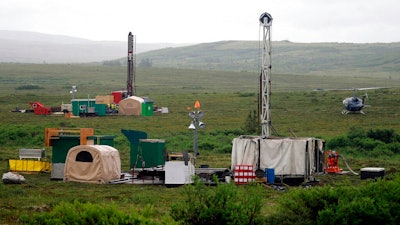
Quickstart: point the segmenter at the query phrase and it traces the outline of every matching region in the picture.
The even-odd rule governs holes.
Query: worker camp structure
[[[120,101],[119,104],[119,113],[123,115],[141,115],[142,111],[142,103],[144,103],[144,99],[136,96],[131,96]]]
[[[119,114],[126,115],[136,115],[149,116],[153,116],[153,102],[148,100],[149,99],[135,96],[131,96],[120,101],[119,104]]]
[[[255,169],[266,171],[269,169],[273,169],[276,178],[289,178],[304,179],[304,181],[308,181],[314,177],[312,176],[323,171],[324,149],[324,140],[315,138],[284,138],[280,137],[272,138],[268,138],[257,136],[241,136],[234,139],[233,143],[231,161],[231,168],[234,169],[236,165],[253,165],[254,170]]]
[[[69,181],[93,183],[100,183],[98,184],[108,183],[109,181],[119,179],[121,175],[121,165],[120,156],[118,150],[113,147],[106,145],[80,145],[72,148],[68,151],[68,153],[65,164],[64,175],[64,181]]]

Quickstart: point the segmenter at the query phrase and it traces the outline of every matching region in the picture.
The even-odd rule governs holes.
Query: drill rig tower
[[[266,12],[264,12],[259,19],[260,24],[263,28],[263,45],[262,62],[260,82],[260,102],[261,116],[260,120],[262,127],[262,136],[269,137],[271,134],[272,123],[271,122],[271,106],[270,102],[271,92],[271,45],[270,28],[272,24],[272,18],[270,14]]]
[[[127,75],[127,97],[132,96],[136,94],[135,78],[136,62],[136,37],[130,32],[129,31],[128,38],[128,50]]]

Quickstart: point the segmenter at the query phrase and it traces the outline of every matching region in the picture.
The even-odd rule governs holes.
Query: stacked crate
[[[236,165],[235,167],[234,174],[234,178],[235,184],[247,184],[247,183],[255,181],[255,174],[254,170],[253,165]]]

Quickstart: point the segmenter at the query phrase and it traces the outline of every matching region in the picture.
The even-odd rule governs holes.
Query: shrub
[[[16,87],[15,86],[15,90],[32,90],[39,89],[43,89],[45,88],[38,86],[40,85],[32,84],[27,84],[29,85],[24,85]]]
[[[384,145],[384,144],[382,141],[376,140],[369,138],[354,138],[353,141],[352,145],[355,147],[356,147],[361,150],[366,151],[366,152],[371,151],[377,147],[377,146]]]
[[[370,130],[366,133],[361,127],[351,127],[348,132],[347,136],[341,136],[335,137],[328,141],[326,145],[327,149],[334,149],[347,152],[352,154],[359,155],[360,152],[364,155],[375,157],[390,156],[400,153],[400,135],[396,134],[392,129],[385,130],[385,129]]]
[[[367,132],[367,136],[372,139],[381,141],[385,143],[390,143],[398,141],[394,130],[392,129],[382,129],[372,130],[372,129]]]
[[[145,216],[147,215],[152,215],[148,211],[152,209],[148,207],[144,209],[144,213],[140,214],[136,211],[133,211],[129,214],[119,210],[116,205],[111,204],[103,204],[81,203],[77,201],[73,203],[62,202],[58,205],[54,207],[53,211],[35,214],[32,216],[24,215],[19,218],[23,224],[90,224],[158,224],[157,222]],[[170,219],[169,224],[177,224]]]
[[[355,126],[351,126],[349,130],[347,136],[350,140],[351,140],[358,138],[362,138],[360,139],[367,137],[366,134],[366,133],[363,128]]]
[[[343,136],[338,136],[333,138],[326,143],[326,147],[329,149],[332,149],[343,148],[351,145],[350,141],[347,137]]]
[[[227,184],[217,182],[217,187],[211,187],[207,186],[197,177],[195,177],[195,185],[187,185],[184,189],[185,201],[173,204],[171,208],[171,215],[175,220],[183,223],[192,225],[203,224],[239,224],[260,224],[261,220],[260,210],[262,205],[260,196],[261,190],[259,185],[250,185],[245,188],[247,189],[238,189],[233,183]]]
[[[316,188],[300,189],[294,189],[281,197],[278,202],[279,208],[276,212],[268,218],[267,222],[271,224],[400,224],[400,218],[397,213],[400,211],[400,174],[396,174],[387,179],[380,179],[375,182],[368,183],[365,185],[356,187],[344,186],[332,187],[328,186]]]

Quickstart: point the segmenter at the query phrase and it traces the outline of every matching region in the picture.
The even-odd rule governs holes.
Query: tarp
[[[119,104],[119,114],[126,115],[141,115],[142,113],[142,103],[144,103],[144,99],[136,96],[131,96],[120,101]]]
[[[255,169],[261,168],[261,170],[270,169],[274,169],[276,176],[295,177],[303,177],[307,178],[315,173],[322,172],[323,168],[323,140],[314,138],[263,138],[256,136],[241,136],[233,140],[231,167],[232,170],[238,165],[246,164],[253,165]],[[260,165],[258,165],[258,161],[260,161]]]
[[[121,174],[121,163],[119,154],[118,150],[110,146],[106,145],[80,145],[74,147],[69,150],[67,156],[65,164],[64,175],[64,181],[88,182],[89,183],[107,183],[111,180],[119,179]]]

